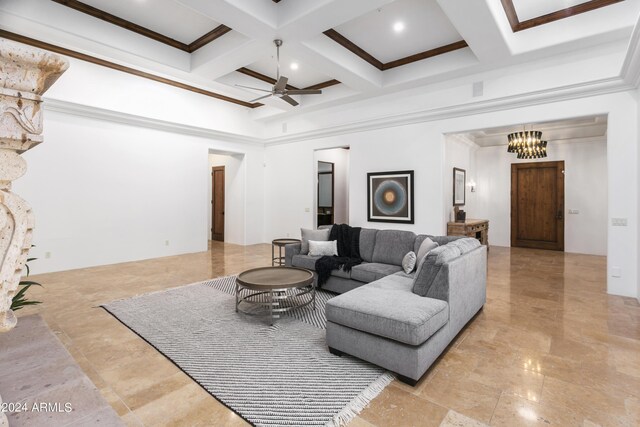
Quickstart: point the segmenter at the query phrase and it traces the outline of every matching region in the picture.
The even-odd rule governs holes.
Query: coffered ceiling
[[[260,111],[255,117],[266,119],[380,95],[531,60],[530,53],[542,58],[629,37],[640,12],[639,0],[342,0],[0,0],[0,36],[39,46],[86,61],[155,80]],[[272,41],[277,38],[284,41],[281,51],[281,73],[289,78],[290,88],[324,88],[324,94],[294,97],[301,104],[295,108],[276,98],[254,103],[257,91],[241,88],[237,84],[268,89],[276,78],[275,46]],[[564,21],[572,23],[565,31]]]
[[[83,3],[171,38],[186,44],[191,43],[220,25],[220,23],[172,0],[82,0]],[[73,4],[67,1],[62,1],[62,4]]]
[[[383,7],[374,10],[336,27],[333,29],[383,63],[387,63],[422,52],[460,41],[462,38],[435,0],[398,0]]]

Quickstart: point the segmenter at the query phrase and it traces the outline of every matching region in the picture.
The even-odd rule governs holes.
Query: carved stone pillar
[[[5,332],[15,327],[17,320],[10,308],[12,299],[24,271],[24,267],[31,244],[34,217],[28,204],[18,196],[11,192],[11,182],[26,174],[26,161],[19,155],[43,141],[41,96],[60,76],[68,67],[68,61],[60,56],[5,39],[0,38],[0,332]],[[8,425],[6,416],[0,412],[0,427]]]

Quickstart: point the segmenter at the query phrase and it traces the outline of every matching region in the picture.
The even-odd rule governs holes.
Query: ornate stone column
[[[10,309],[12,297],[24,272],[24,267],[31,244],[34,217],[30,207],[25,201],[11,191],[11,182],[26,174],[26,161],[19,155],[43,141],[41,97],[69,66],[68,61],[60,56],[5,39],[0,38],[0,332],[5,332],[13,328],[18,320]],[[0,427],[8,425],[6,416],[0,412]]]

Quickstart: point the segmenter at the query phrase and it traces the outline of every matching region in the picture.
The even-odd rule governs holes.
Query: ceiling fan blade
[[[296,90],[298,89],[294,90],[287,90],[286,94],[291,95],[303,95],[318,94],[322,94],[322,90],[316,89],[318,90],[308,89],[304,89]]]
[[[288,95],[284,95],[279,98],[294,106],[296,106],[300,104]]]
[[[273,88],[277,91],[282,91],[286,89],[287,81],[288,83],[288,78],[284,76],[280,76],[280,77]]]
[[[253,103],[255,102],[269,97],[273,95],[271,94],[267,94],[269,95],[262,96],[257,98],[250,101],[248,102]]]
[[[265,92],[272,92],[271,90],[261,89],[263,88],[258,88],[247,86],[236,84],[234,85],[237,87],[238,87],[255,90]]]

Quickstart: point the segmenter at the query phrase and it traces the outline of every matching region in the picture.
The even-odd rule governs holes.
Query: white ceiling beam
[[[195,74],[200,75],[215,80],[240,68],[257,61],[266,55],[273,52],[273,43],[258,39],[251,39],[237,32],[230,32],[218,40],[214,43],[210,43],[194,52],[191,56],[191,71]]]
[[[497,0],[436,0],[458,32],[467,43],[479,60],[484,63],[497,62],[510,57],[511,52],[505,38],[504,30],[502,21],[498,22],[488,1],[500,2]],[[506,14],[504,20],[506,21]]]
[[[292,39],[299,41],[315,37],[318,34],[342,24],[391,3],[396,0],[296,0],[282,3],[279,7],[278,22],[278,33],[283,40]]]
[[[382,87],[382,72],[373,66],[324,35],[320,35],[312,39],[291,45],[288,48],[293,55],[325,75],[331,76],[355,90],[360,91],[366,91]]]
[[[248,37],[253,38],[272,40],[276,36],[277,20],[277,6],[270,1],[262,0],[258,1],[254,0],[174,0],[178,3],[227,26],[240,33]]]

